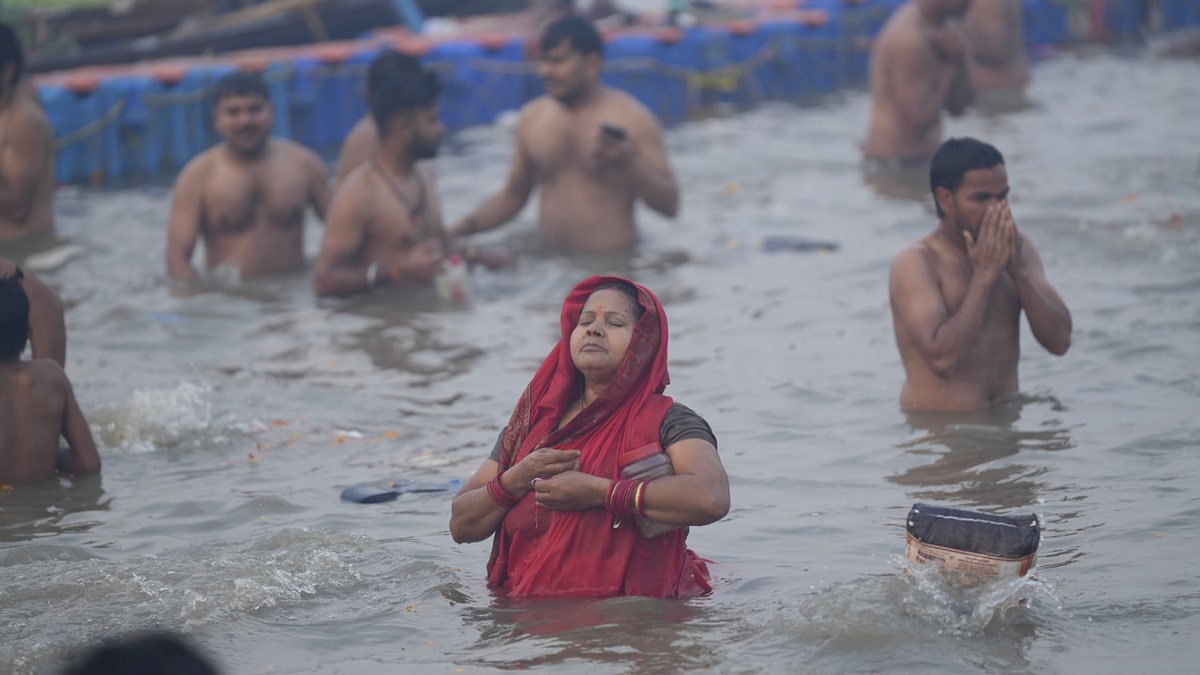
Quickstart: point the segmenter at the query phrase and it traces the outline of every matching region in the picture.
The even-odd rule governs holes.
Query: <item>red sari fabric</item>
[[[500,594],[512,597],[544,597],[640,595],[664,598],[689,597],[711,591],[705,562],[686,548],[687,527],[653,539],[643,539],[632,519],[615,517],[602,507],[583,511],[551,511],[537,506],[532,491],[508,512],[495,536],[488,566],[488,585]],[[667,362],[668,327],[662,305],[648,289],[634,284],[644,313],[634,326],[630,347],[616,375],[602,394],[563,428],[555,429],[567,406],[574,403],[582,392],[583,378],[573,363],[569,348],[570,338],[587,299],[598,286],[624,278],[594,276],[579,283],[564,301],[561,319],[562,337],[539,368],[517,404],[501,440],[500,469],[505,470],[539,447],[581,450],[580,469],[585,473],[614,479],[619,477],[618,456],[631,450],[634,421],[650,396],[660,395],[668,383]]]

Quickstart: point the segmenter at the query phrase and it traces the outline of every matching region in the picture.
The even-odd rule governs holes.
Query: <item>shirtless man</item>
[[[98,473],[101,463],[91,432],[76,399],[70,382],[60,365],[52,359],[20,360],[30,329],[30,303],[17,275],[0,278],[0,483],[30,482],[51,478],[56,470],[77,473]],[[59,436],[65,437],[68,447],[59,449]]]
[[[440,202],[432,171],[418,161],[435,157],[445,129],[438,116],[436,101],[442,90],[435,74],[423,69],[414,57],[402,56],[410,63],[372,81],[368,97],[376,128],[381,130],[378,152],[352,169],[338,189],[331,206],[314,277],[315,292],[322,296],[343,296],[368,291],[380,285],[427,285],[441,269],[446,245]]]
[[[909,0],[893,13],[873,42],[870,55],[869,78],[872,100],[871,116],[864,154],[868,164],[883,167],[920,166],[923,170],[942,139],[941,113],[943,109],[955,116],[962,114],[973,97],[968,68],[969,46],[965,36],[950,21],[967,10],[969,0]]]
[[[53,199],[55,187],[55,143],[52,128],[38,101],[31,84],[22,80],[24,62],[23,53],[12,28],[0,22],[0,243],[35,234],[50,233],[54,227]]]
[[[945,141],[932,158],[930,181],[940,222],[937,230],[901,251],[894,260],[888,284],[896,339],[907,377],[900,396],[901,407],[907,410],[950,411],[980,410],[1008,400],[1018,392],[1019,322],[1022,309],[1038,342],[1051,353],[1062,356],[1069,348],[1072,322],[1068,308],[1046,278],[1039,255],[1029,238],[1017,230],[1007,202],[1009,187],[1003,157],[994,147],[969,137]]]
[[[26,295],[29,306],[28,321],[30,327],[28,339],[33,359],[50,359],[65,367],[66,346],[65,311],[61,297],[32,273],[23,271],[12,261],[0,257],[0,278],[12,277],[18,279]]]
[[[970,40],[972,57],[969,63],[972,84],[976,92],[974,104],[983,111],[992,113],[1009,112],[1029,107],[1023,91],[1030,81],[1030,71],[1023,32],[1023,11],[1022,0],[977,0],[971,4],[965,18],[965,27]]]
[[[223,141],[188,162],[177,180],[169,223],[166,257],[168,273],[175,279],[190,280],[198,277],[190,261],[199,235],[204,239],[207,270],[226,266],[236,271],[242,279],[294,272],[304,267],[303,230],[307,204],[313,206],[318,216],[324,219],[331,195],[324,163],[313,151],[291,140],[271,137],[273,111],[265,84],[257,74],[236,71],[222,77],[214,86],[213,122]]]
[[[590,252],[610,252],[631,249],[638,237],[633,208],[639,199],[665,216],[674,217],[679,209],[679,189],[667,160],[662,133],[656,118],[629,94],[601,83],[603,40],[590,22],[576,15],[554,21],[543,34],[538,69],[547,93],[524,106],[516,127],[516,149],[505,186],[453,227],[450,233],[456,237],[493,229],[512,219],[524,207],[535,184],[540,188],[538,226],[545,237],[555,245],[568,249]]]

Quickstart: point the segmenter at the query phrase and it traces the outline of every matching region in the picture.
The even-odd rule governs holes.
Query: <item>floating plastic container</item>
[[[452,255],[446,262],[442,269],[437,275],[434,280],[435,289],[440,299],[444,302],[454,304],[465,304],[470,300],[471,292],[469,270],[464,260],[459,255]]]
[[[1040,521],[1035,514],[1000,516],[960,509],[939,507],[919,503],[912,506],[907,519],[907,558],[916,562],[936,565],[962,584],[968,586],[992,580],[1025,576],[1034,565],[1040,540]]]
[[[621,478],[643,481],[651,481],[660,478],[674,475],[673,466],[669,457],[658,442],[622,454],[618,459]],[[643,537],[648,539],[657,537],[675,530],[681,526],[656,521],[640,516],[635,516],[635,522]]]

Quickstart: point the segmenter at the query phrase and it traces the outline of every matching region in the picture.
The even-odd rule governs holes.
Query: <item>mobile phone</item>
[[[609,124],[603,124],[601,127],[602,132],[618,141],[624,140],[626,137],[626,132],[623,128]]]

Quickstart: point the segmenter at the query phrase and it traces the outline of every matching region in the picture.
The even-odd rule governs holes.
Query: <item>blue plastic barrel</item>
[[[698,27],[685,32],[682,41],[675,45],[676,61],[684,68],[692,72],[692,102],[706,108],[718,102],[746,107],[752,104],[749,74],[736,67],[732,52],[731,35],[727,29],[710,27]]]
[[[1200,25],[1200,0],[1158,0],[1162,18],[1162,26],[1164,30],[1173,30]]]
[[[689,68],[676,62],[681,60],[682,53],[673,51],[670,45],[650,34],[639,33],[619,36],[608,43],[602,77],[604,83],[628,92],[656,114],[664,125],[679,124],[687,119],[690,92],[687,79]]]
[[[305,129],[296,129],[297,138],[327,159],[336,157],[345,136],[366,110],[365,95],[365,82],[368,65],[377,52],[370,50],[359,50],[346,55],[345,60],[318,56],[313,59],[305,59],[305,67],[297,69],[293,77],[293,92],[302,91],[298,96],[303,101]]]
[[[289,63],[274,62],[269,64],[262,73],[262,77],[267,85],[269,98],[272,105],[274,121],[273,126],[273,134],[285,138],[294,138],[291,121],[291,68]]]
[[[1109,38],[1118,41],[1129,41],[1139,38],[1144,19],[1148,16],[1149,9],[1146,4],[1146,0],[1105,0],[1105,20]]]
[[[1067,41],[1069,35],[1067,25],[1067,11],[1063,0],[1023,0],[1024,18],[1024,32],[1027,45],[1031,48],[1037,48],[1061,44]]]
[[[730,39],[733,59],[742,68],[750,67],[751,78],[747,85],[750,90],[750,97],[793,102],[801,102],[833,91],[837,80],[838,53],[836,40],[827,35],[822,35],[822,27],[802,24],[798,19],[768,21],[758,24],[752,33],[744,35],[732,35]]]
[[[114,169],[119,172],[120,139],[117,132],[124,105],[119,89],[102,80],[84,90],[73,91],[67,86],[49,86],[38,89],[59,146],[56,155],[56,178],[59,182],[96,185],[106,182]]]
[[[533,64],[526,59],[524,45],[520,39],[513,37],[488,40],[486,45],[470,41],[448,42],[435,45],[426,57],[427,66],[438,73],[443,85],[443,94],[440,105],[444,122],[449,129],[459,129],[476,125],[491,124],[502,112],[519,109],[532,95],[532,82],[535,77]]]
[[[213,143],[215,135],[212,129],[210,87],[219,74],[208,68],[189,67],[181,76],[167,78],[147,77],[139,87],[127,88],[135,113],[134,122],[144,119],[144,128],[142,169],[150,176],[168,175],[178,171],[191,159]]]
[[[837,70],[836,87],[857,86],[866,81],[870,45],[878,30],[871,31],[873,26],[880,25],[892,8],[876,0],[870,0],[860,4],[852,4],[842,0],[806,0],[803,5],[804,9],[819,10],[826,13],[828,21],[821,29],[822,36],[835,41],[836,47]]]

